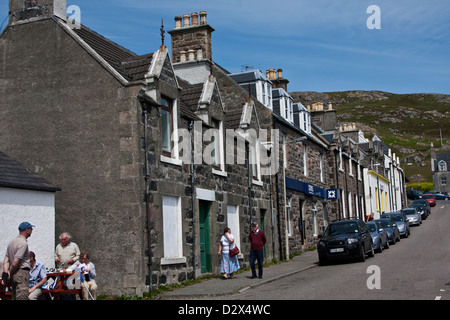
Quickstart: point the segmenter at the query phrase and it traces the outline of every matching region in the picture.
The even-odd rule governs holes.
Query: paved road
[[[367,258],[365,263],[353,262],[342,262],[311,269],[287,278],[281,279],[248,291],[230,296],[227,299],[258,300],[306,300],[310,299],[319,300],[323,299],[334,300],[360,299],[365,300],[375,299],[380,300],[390,299],[405,300],[450,300],[450,201],[439,201],[429,218],[423,222],[421,226],[412,228],[410,237],[402,240],[381,253],[377,253],[374,258]],[[370,290],[368,286],[368,281],[370,286],[375,288]],[[375,287],[379,285],[380,289]]]

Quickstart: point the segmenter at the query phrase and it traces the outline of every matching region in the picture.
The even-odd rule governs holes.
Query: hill
[[[450,95],[438,94],[395,94],[378,91],[347,91],[343,92],[294,92],[290,93],[295,102],[300,102],[305,105],[320,101],[326,104],[332,103],[337,112],[339,122],[354,122],[365,134],[367,138],[372,138],[376,134],[400,157],[406,176],[410,181],[417,181],[417,174],[421,174],[421,181],[432,181],[430,159],[430,147],[432,142],[438,152],[450,151]]]

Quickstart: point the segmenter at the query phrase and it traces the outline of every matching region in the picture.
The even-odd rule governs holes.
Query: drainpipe
[[[249,199],[249,203],[250,219],[251,225],[254,221],[253,222],[252,204],[252,180],[251,167],[251,163],[250,156],[251,158],[250,149],[250,142],[247,142],[247,146],[248,146],[247,150],[248,158],[248,185]]]
[[[146,176],[145,174],[146,184],[146,191],[145,195],[146,201],[147,225],[148,239],[148,253],[149,257],[148,260],[149,270],[150,292],[152,292],[153,286],[152,276],[153,274],[152,256],[151,241],[151,228],[150,205],[150,169],[149,162],[148,145],[149,147],[148,138],[148,113],[147,109],[143,105],[144,109],[143,111],[144,115],[145,147],[145,168]]]
[[[339,193],[338,210],[338,215],[340,221],[342,219],[341,206],[342,199],[341,198],[339,180],[339,172],[338,163],[337,159],[339,150],[337,149],[334,150],[335,156],[334,158],[335,162],[336,181],[336,186]]]
[[[195,197],[195,193],[194,170],[194,146],[193,139],[194,121],[191,121],[189,125],[190,138],[191,150],[191,163],[190,167],[191,175],[191,193],[192,205],[193,223],[192,221],[193,229],[192,235],[193,243],[193,262],[192,260],[193,268],[193,276],[195,280],[196,278],[196,216]]]

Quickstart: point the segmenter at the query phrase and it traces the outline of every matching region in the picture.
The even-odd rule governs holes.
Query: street
[[[286,278],[281,279],[228,297],[228,299],[249,300],[392,300],[450,300],[450,201],[437,201],[437,205],[433,208],[428,219],[423,221],[421,226],[411,227],[411,237],[406,238],[377,254],[372,258],[367,258],[364,263],[351,261],[340,261],[324,266],[316,267]]]

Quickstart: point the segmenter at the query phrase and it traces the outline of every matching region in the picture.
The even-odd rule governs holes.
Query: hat
[[[31,228],[35,227],[36,226],[32,225],[28,222],[22,222],[19,226],[19,231],[23,231],[28,229]]]

